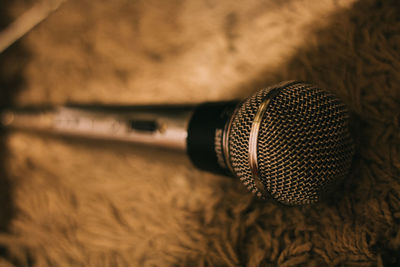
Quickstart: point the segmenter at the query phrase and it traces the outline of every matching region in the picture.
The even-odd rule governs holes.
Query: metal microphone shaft
[[[87,106],[70,105],[61,107],[42,109],[35,108],[25,109],[6,110],[1,114],[2,124],[9,128],[21,129],[33,131],[47,132],[78,137],[146,144],[186,151],[186,147],[187,131],[190,118],[193,112],[194,107],[190,106],[171,107],[165,106],[151,107]]]

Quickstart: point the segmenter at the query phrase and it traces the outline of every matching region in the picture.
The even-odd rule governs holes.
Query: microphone
[[[72,105],[43,109],[31,108],[7,110],[0,114],[3,127],[49,132],[58,134],[145,144],[181,150],[187,153],[191,161],[198,169],[237,177],[253,194],[262,199],[272,199],[287,205],[302,205],[316,203],[339,181],[345,178],[349,170],[354,152],[354,147],[349,128],[349,115],[346,107],[335,95],[311,85],[296,81],[287,81],[261,90],[252,96],[242,101],[233,101],[206,103],[195,106],[135,106],[137,107]]]

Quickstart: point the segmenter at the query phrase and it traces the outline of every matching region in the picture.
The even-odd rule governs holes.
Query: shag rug
[[[54,13],[0,56],[1,104],[11,106],[58,104],[69,102],[119,104],[190,103],[243,98],[262,88],[280,81],[296,79],[311,82],[336,94],[348,105],[353,115],[352,126],[357,149],[350,174],[331,198],[319,204],[306,207],[289,207],[258,200],[245,190],[238,180],[197,171],[183,155],[165,150],[131,146],[127,147],[19,132],[3,133],[1,137],[1,201],[0,266],[330,266],[400,266],[400,3],[396,0],[376,0],[354,1],[320,0],[298,1],[289,0],[243,1],[186,0],[110,1],[68,0]],[[27,10],[35,1],[16,0],[2,3],[0,25],[5,26]]]

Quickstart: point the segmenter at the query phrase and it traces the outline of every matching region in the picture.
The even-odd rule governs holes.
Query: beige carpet
[[[286,1],[236,1],[192,0],[110,1],[68,0],[61,8],[0,56],[1,104],[6,105],[58,104],[67,102],[131,104],[158,103],[187,103],[247,97],[258,89],[282,80],[297,79],[309,81],[335,93],[348,105],[354,116],[354,135],[358,147],[351,173],[332,198],[323,203],[309,207],[287,207],[257,200],[234,179],[205,173],[194,169],[184,156],[171,152],[140,147],[124,147],[16,132],[3,135],[1,141],[1,183],[0,266],[321,266],[395,266],[400,264],[400,7],[399,1],[367,0],[358,2],[329,0]],[[9,1],[0,22],[3,26],[20,15],[33,1]]]

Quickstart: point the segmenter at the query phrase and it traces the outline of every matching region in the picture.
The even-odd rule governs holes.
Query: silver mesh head
[[[247,99],[239,106],[236,114],[233,119],[229,139],[229,152],[231,165],[235,173],[247,188],[261,198],[266,198],[270,196],[280,202],[291,205],[299,205],[317,202],[329,186],[346,175],[351,163],[353,152],[353,144],[349,133],[347,108],[335,96],[314,86],[298,82],[288,82],[259,91],[253,96]],[[249,136],[254,119],[260,105],[267,97],[269,100],[257,134],[257,158],[259,178],[267,194],[263,193],[255,181],[249,163]]]

